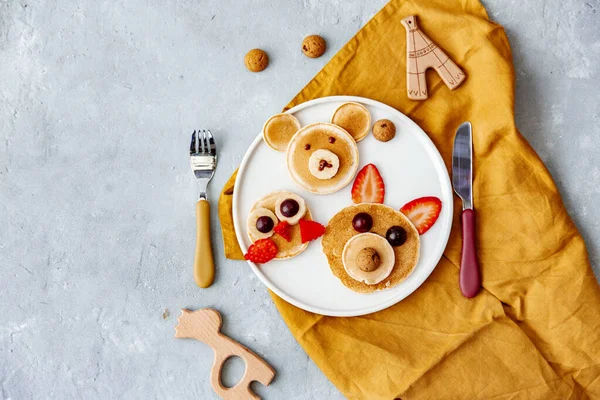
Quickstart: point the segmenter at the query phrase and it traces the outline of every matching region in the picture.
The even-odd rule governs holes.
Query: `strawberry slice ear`
[[[366,164],[358,173],[355,179],[351,192],[354,203],[377,203],[381,204],[384,202],[385,190],[385,185],[382,177],[377,168],[374,164]]]
[[[428,231],[436,222],[441,212],[442,207],[442,203],[439,198],[432,196],[426,196],[428,197],[423,197],[413,200],[402,207],[400,210],[404,215],[406,215],[416,228],[420,235],[422,235]]]

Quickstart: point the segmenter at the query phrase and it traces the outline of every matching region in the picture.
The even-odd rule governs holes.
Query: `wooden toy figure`
[[[407,90],[409,99],[416,100],[423,100],[428,98],[426,75],[427,68],[434,68],[447,86],[452,90],[459,86],[466,77],[464,73],[447,55],[447,54],[425,35],[417,25],[416,16],[410,16],[403,19],[402,23],[407,32]]]
[[[213,348],[215,357],[211,372],[211,384],[215,392],[224,399],[231,400],[260,399],[250,388],[250,383],[254,380],[268,386],[276,373],[264,360],[241,344],[224,335],[220,331],[222,324],[221,315],[214,309],[203,309],[192,311],[184,308],[178,320],[178,324],[175,328],[176,332],[175,338],[192,338],[203,342]],[[246,367],[245,373],[241,379],[235,386],[228,388],[222,384],[221,375],[223,364],[230,356],[237,356],[244,360]]]

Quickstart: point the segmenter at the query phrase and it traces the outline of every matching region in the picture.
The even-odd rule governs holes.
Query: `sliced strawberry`
[[[290,230],[291,228],[290,224],[286,221],[281,221],[273,228],[274,232],[282,237],[287,241],[290,242],[291,240],[291,234]]]
[[[385,186],[382,178],[376,166],[372,164],[368,164],[359,171],[352,187],[352,198],[355,203],[383,203],[385,192]]]
[[[299,221],[299,223],[302,243],[305,243],[314,240],[318,238],[324,234],[326,229],[326,227],[315,221],[308,221],[303,219]]]
[[[244,256],[246,260],[251,261],[257,263],[265,263],[273,259],[277,255],[278,251],[277,247],[274,241],[269,238],[264,239],[260,239],[255,242],[248,248],[248,252]]]
[[[405,205],[399,210],[406,215],[416,228],[420,235],[426,233],[434,224],[438,218],[442,208],[442,203],[440,199],[436,197],[431,196],[427,197],[424,197],[413,200]]]

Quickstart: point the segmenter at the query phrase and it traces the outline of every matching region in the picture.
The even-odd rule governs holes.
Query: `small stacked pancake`
[[[341,127],[347,131],[354,139],[357,142],[365,138],[368,134],[371,128],[371,117],[369,112],[366,107],[361,104],[353,102],[349,102],[343,104],[337,108],[332,117],[332,123]]]
[[[291,114],[283,113],[274,115],[267,120],[263,127],[263,137],[268,146],[277,151],[285,152],[290,141],[293,136],[301,127],[300,122]]]

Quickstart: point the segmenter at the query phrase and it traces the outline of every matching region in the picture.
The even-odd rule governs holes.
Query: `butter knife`
[[[463,295],[468,298],[472,298],[479,292],[481,285],[481,276],[476,254],[475,239],[475,214],[473,206],[472,193],[472,128],[470,122],[464,122],[457,130],[454,142],[452,165],[452,178],[454,190],[461,199],[463,204],[463,209],[461,217],[462,221],[462,252],[459,276],[459,283],[460,289]]]

